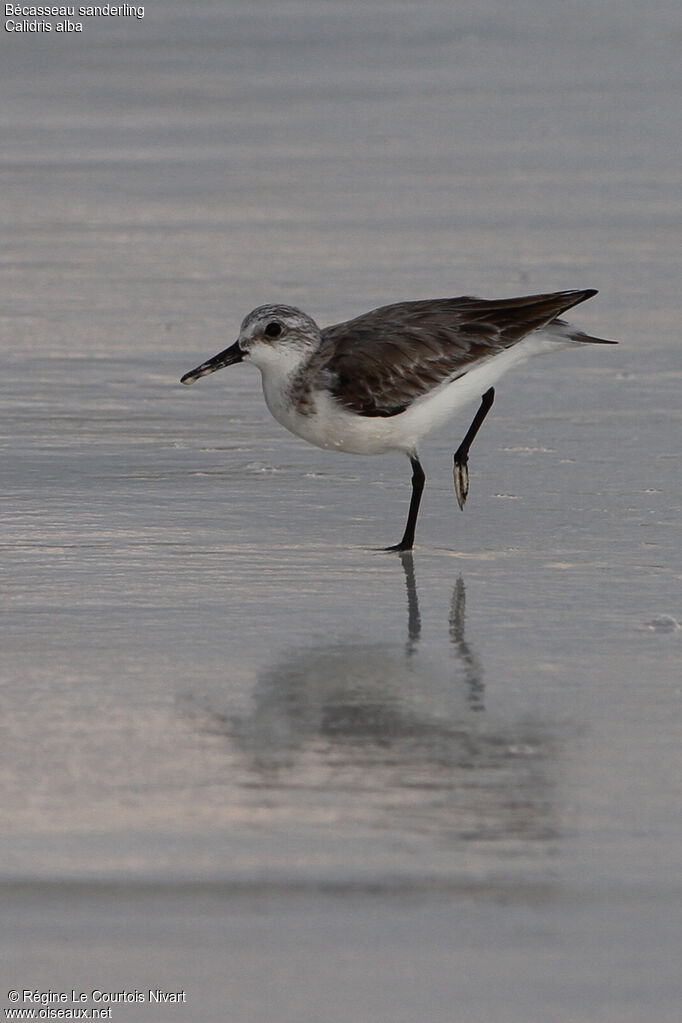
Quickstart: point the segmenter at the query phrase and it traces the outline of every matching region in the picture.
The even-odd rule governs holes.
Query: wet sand
[[[357,1020],[673,1022],[679,1016],[681,707],[679,237],[675,8],[603,7],[572,18],[535,2],[458,6],[427,4],[205,5],[193,13],[173,2],[137,21],[89,22],[81,39],[3,37],[3,313],[3,649],[1,711],[0,939],[6,988],[187,990],[183,1006],[115,1005],[118,1020]],[[423,445],[427,488],[413,557],[383,556],[375,548],[399,540],[409,496],[409,465],[398,457],[367,459],[318,451],[287,435],[267,414],[257,374],[236,366],[185,390],[178,377],[234,340],[242,316],[260,302],[287,301],[327,324],[393,300],[451,294],[508,295],[593,286],[601,293],[572,314],[574,323],[621,346],[540,358],[500,383],[495,406],[471,452],[471,496],[461,514],[452,488],[451,455],[469,425],[466,415]]]

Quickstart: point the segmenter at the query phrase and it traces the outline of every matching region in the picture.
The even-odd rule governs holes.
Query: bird
[[[453,456],[453,479],[458,506],[463,510],[469,490],[468,456],[473,441],[493,404],[496,383],[505,372],[535,355],[567,347],[618,343],[586,334],[560,318],[563,313],[597,294],[595,288],[490,300],[472,297],[413,300],[385,305],[349,320],[322,328],[310,316],[296,307],[280,304],[259,305],[243,319],[237,341],[183,376],[180,383],[189,384],[219,369],[244,361],[260,369],[265,402],[273,417],[289,431],[320,448],[370,456],[397,451],[407,455],[412,468],[410,505],[402,540],[384,550],[402,553],[412,550],[425,477],[417,448],[422,438],[475,398],[481,401],[468,430]]]

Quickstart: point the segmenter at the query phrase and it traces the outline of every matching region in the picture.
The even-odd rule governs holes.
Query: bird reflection
[[[407,596],[406,638],[402,644],[356,640],[286,651],[259,672],[253,689],[250,712],[239,714],[213,700],[191,710],[207,731],[227,738],[232,762],[230,780],[283,812],[310,813],[320,799],[319,812],[345,814],[378,827],[396,826],[463,838],[546,838],[554,833],[552,766],[554,740],[539,722],[496,720],[485,707],[482,665],[472,645],[466,638],[466,590],[461,575],[456,581],[444,617],[444,643],[425,643],[412,553],[400,556]]]
[[[454,657],[458,659],[464,671],[465,684],[468,690],[468,702],[473,711],[484,711],[484,684],[482,680],[482,668],[478,659],[465,638],[465,624],[466,592],[463,578],[459,576],[454,587],[451,600],[449,623],[450,636]],[[409,658],[416,652],[421,634],[421,620],[412,552],[402,552],[400,558],[405,576],[408,610],[408,636],[406,644],[406,654]]]

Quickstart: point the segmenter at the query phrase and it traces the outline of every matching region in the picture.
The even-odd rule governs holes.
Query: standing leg
[[[425,481],[425,475],[417,454],[415,452],[410,458],[412,469],[412,492],[407,521],[403,537],[399,544],[386,548],[386,551],[402,552],[411,550],[413,546],[415,530],[419,507]]]
[[[454,455],[454,462],[453,475],[456,494],[460,509],[464,508],[469,489],[468,464],[468,455],[471,444],[490,409],[494,400],[495,389],[491,387],[482,397],[481,404],[464,439]]]

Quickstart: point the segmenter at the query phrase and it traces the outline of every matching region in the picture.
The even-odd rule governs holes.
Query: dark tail
[[[562,328],[568,328],[568,335],[572,341],[587,344],[618,344],[618,341],[596,337],[585,333],[573,327],[558,317],[551,321],[550,327],[556,325]],[[564,293],[568,296],[573,295],[576,297],[567,308],[570,308],[592,297],[599,292],[595,289],[588,289],[582,292]]]
[[[574,340],[575,340],[581,343],[616,345],[620,343],[616,340],[599,338],[579,332],[574,332]]]
[[[566,335],[570,340],[578,343],[591,344],[603,344],[614,345],[619,343],[618,341],[591,336],[575,328],[562,319],[557,318],[549,324],[550,328],[556,326],[565,330]]]

